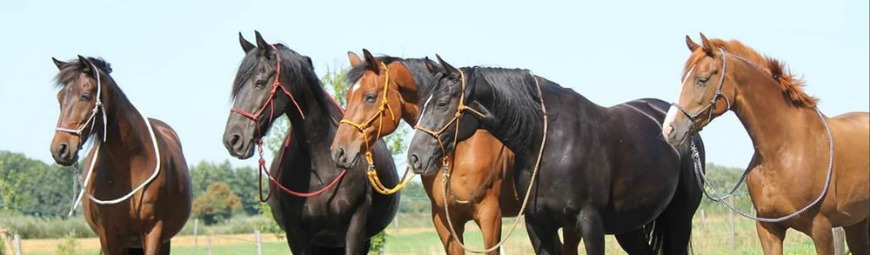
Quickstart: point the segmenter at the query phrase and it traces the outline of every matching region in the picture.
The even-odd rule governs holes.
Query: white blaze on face
[[[672,105],[669,109],[662,124],[662,133],[665,138],[670,137],[671,133],[675,131],[673,126],[672,126],[675,119],[680,112],[681,111]],[[694,75],[693,72],[695,66],[693,65],[688,71],[683,78],[681,85],[686,87],[686,81],[690,79]],[[679,93],[676,99],[676,103],[678,103],[680,98],[680,94]]]
[[[430,95],[425,102],[423,106],[423,108],[418,119],[418,126],[420,121],[422,121],[424,116],[425,116],[426,111],[426,107],[428,106],[434,95],[435,94],[430,94]]]
[[[354,91],[358,90],[361,86],[360,82],[362,78],[361,78],[357,80],[351,88],[349,96],[351,96],[356,92]]]

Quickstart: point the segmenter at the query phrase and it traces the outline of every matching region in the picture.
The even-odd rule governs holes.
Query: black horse
[[[280,187],[270,182],[270,190],[277,192],[269,203],[275,219],[287,234],[288,243],[293,254],[367,254],[370,237],[382,231],[392,220],[398,208],[399,194],[385,196],[374,192],[368,183],[365,168],[361,163],[350,169],[340,169],[330,157],[329,148],[343,111],[323,89],[308,57],[299,54],[281,44],[270,45],[256,32],[256,47],[240,35],[240,43],[246,54],[236,75],[233,88],[234,108],[229,117],[224,136],[224,143],[231,155],[242,159],[251,158],[257,144],[276,118],[286,113],[293,128],[289,145],[285,146],[271,165],[271,174],[286,188],[293,191],[315,192],[300,196],[281,191]],[[388,186],[397,185],[398,177],[390,153],[381,141],[374,148],[374,160],[379,178]]]
[[[428,97],[408,153],[409,161],[416,173],[431,174],[437,160],[454,146],[454,139],[465,140],[476,128],[485,128],[516,153],[516,164],[523,167],[514,176],[521,199],[526,194],[528,186],[532,185],[525,218],[528,232],[535,250],[540,254],[556,254],[562,251],[556,237],[559,227],[576,226],[584,240],[587,254],[604,254],[604,234],[615,234],[620,245],[630,254],[687,254],[691,231],[691,221],[702,196],[693,173],[694,165],[689,144],[674,148],[661,137],[660,124],[669,105],[661,100],[641,99],[610,107],[598,106],[574,91],[532,74],[526,70],[476,67],[457,69],[438,58],[442,67],[431,66],[438,83]],[[530,183],[544,138],[546,142],[535,183]],[[549,128],[544,136],[541,93],[547,114]],[[698,135],[693,140],[699,149],[701,163],[704,159],[703,144]]]

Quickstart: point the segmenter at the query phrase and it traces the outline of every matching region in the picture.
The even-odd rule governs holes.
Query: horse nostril
[[[68,156],[69,150],[68,146],[66,143],[62,143],[58,145],[58,150],[57,148],[58,155],[62,157],[62,158],[66,158]]]
[[[338,148],[336,156],[337,161],[342,163],[346,163],[346,154],[343,148]]]
[[[236,148],[240,146],[241,136],[238,134],[234,134],[230,137],[229,142],[230,146],[234,148]]]
[[[421,170],[422,166],[418,156],[416,154],[412,154],[410,157],[410,162],[413,168],[416,169]]]

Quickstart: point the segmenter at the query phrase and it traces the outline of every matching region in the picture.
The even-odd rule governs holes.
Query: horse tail
[[[665,213],[661,213],[658,218],[647,224],[643,228],[644,236],[655,254],[664,254],[664,249],[668,236],[669,227],[665,219]]]

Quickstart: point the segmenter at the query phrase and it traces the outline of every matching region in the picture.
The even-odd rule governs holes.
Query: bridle
[[[281,73],[281,58],[275,45],[271,45],[272,49],[275,50],[276,66],[276,72],[269,96],[266,101],[254,114],[237,107],[231,108],[231,113],[235,113],[252,120],[256,123],[259,138],[257,142],[257,147],[259,156],[258,165],[258,173],[259,177],[258,182],[260,201],[265,202],[269,200],[273,193],[274,189],[270,189],[265,197],[263,195],[262,178],[264,174],[275,186],[288,194],[298,197],[306,198],[316,196],[330,189],[339,183],[342,178],[346,175],[348,169],[343,169],[333,181],[319,190],[311,192],[298,192],[290,189],[281,184],[279,180],[272,176],[267,167],[264,155],[263,142],[264,135],[261,129],[260,119],[266,108],[269,107],[270,111],[269,119],[270,123],[273,121],[275,108],[274,103],[275,98],[279,90],[290,98],[303,120],[305,116],[300,106],[291,92],[281,85],[280,77]],[[290,145],[292,134],[288,133],[284,146],[286,147]],[[279,156],[278,168],[282,166],[283,154]],[[280,180],[280,171],[278,177]]]
[[[686,109],[675,102],[671,104],[673,106],[685,115],[688,119],[692,121],[693,125],[697,125],[697,118],[705,112],[709,112],[706,121],[712,120],[715,105],[717,104],[719,97],[724,98],[727,105],[726,111],[731,109],[732,104],[725,94],[722,93],[722,89],[724,84],[726,73],[727,62],[726,53],[722,48],[719,48],[722,58],[723,63],[722,65],[722,69],[720,73],[720,77],[719,84],[709,104],[696,113],[691,113]],[[687,74],[684,80],[689,78],[690,74]]]
[[[383,67],[385,74],[384,86],[382,99],[377,111],[369,117],[366,121],[359,123],[353,121],[353,120],[346,118],[341,119],[340,124],[347,124],[355,128],[363,135],[364,139],[366,152],[365,153],[365,159],[368,164],[368,169],[371,170],[374,168],[373,154],[372,154],[367,133],[366,134],[365,129],[372,127],[376,119],[378,120],[378,128],[375,140],[380,139],[383,125],[384,117],[388,112],[394,122],[396,117],[392,109],[388,103],[388,91],[390,78],[388,66],[381,62],[381,66]]]
[[[93,127],[95,124],[95,119],[97,114],[102,110],[103,130],[104,128],[102,140],[106,140],[106,133],[107,118],[106,114],[105,106],[102,101],[101,93],[102,91],[101,78],[99,74],[99,70],[92,63],[90,67],[94,70],[96,83],[96,91],[95,104],[91,111],[91,113],[87,120],[83,123],[79,124],[79,128],[68,128],[60,126],[56,127],[56,132],[60,132],[69,133],[78,136],[82,138],[82,133],[86,128],[91,127],[91,132],[93,132]],[[81,139],[80,144],[85,139]]]
[[[390,79],[388,66],[382,62],[381,63],[385,73],[385,79],[382,99],[377,111],[373,114],[365,121],[361,123],[357,123],[344,117],[339,124],[348,124],[355,128],[363,135],[365,144],[365,159],[368,164],[367,173],[369,181],[375,191],[384,195],[391,195],[401,190],[416,176],[413,172],[409,177],[410,167],[407,166],[400,182],[392,188],[386,187],[380,180],[377,174],[374,163],[373,156],[369,142],[368,136],[365,130],[373,125],[376,119],[378,120],[378,130],[374,140],[376,141],[381,138],[384,117],[388,111],[393,121],[397,119],[389,103],[387,93]]]
[[[414,128],[427,134],[434,137],[438,142],[442,152],[442,162],[445,169],[449,168],[449,163],[447,157],[445,157],[448,153],[440,136],[455,122],[457,122],[453,139],[454,149],[458,138],[460,127],[458,120],[460,119],[463,113],[467,110],[483,118],[487,117],[480,112],[470,107],[465,104],[465,96],[466,80],[463,70],[457,69],[459,71],[461,88],[459,102],[459,104],[453,118],[442,127],[436,131],[433,129],[425,127],[418,123]]]

